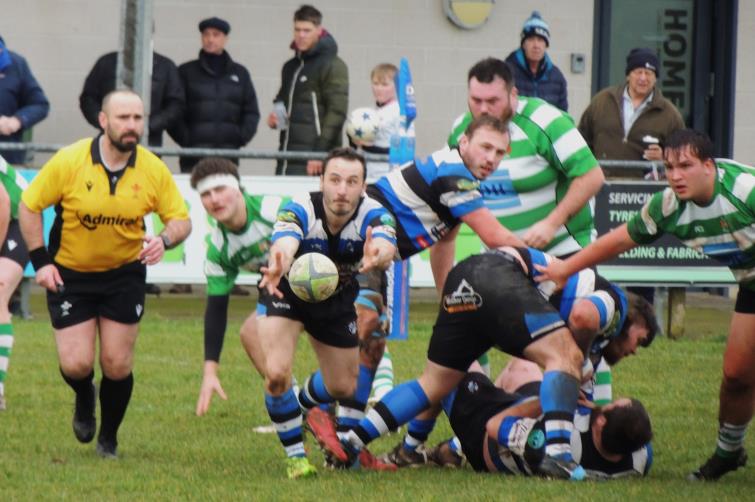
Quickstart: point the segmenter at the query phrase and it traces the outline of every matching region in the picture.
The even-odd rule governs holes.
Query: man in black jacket
[[[152,146],[162,146],[162,134],[164,130],[174,127],[181,120],[184,104],[184,90],[178,74],[177,68],[172,60],[160,54],[153,52],[148,144]],[[80,108],[87,122],[95,128],[100,129],[98,118],[103,98],[116,88],[116,76],[117,52],[109,52],[99,58],[85,79],[84,86],[79,97]]]
[[[274,100],[277,107],[284,105],[288,124],[279,123],[278,117],[274,111],[268,116],[267,123],[269,127],[281,130],[279,151],[328,151],[341,145],[342,130],[348,107],[348,70],[346,64],[337,55],[337,45],[333,37],[321,27],[322,15],[319,10],[309,5],[303,5],[294,13],[294,40],[290,47],[296,51],[295,56],[286,62],[282,69],[281,86]],[[322,171],[322,162],[317,160],[301,161],[279,160],[276,169],[277,175],[319,175]]]
[[[186,94],[186,110],[183,121],[178,128],[169,131],[171,135],[181,146],[190,147],[221,148],[237,149],[247,144],[255,135],[260,116],[255,90],[249,73],[246,68],[232,60],[225,48],[230,27],[228,21],[213,17],[199,22],[202,44],[198,59],[184,63],[178,69]],[[200,157],[181,157],[180,162],[181,172],[188,173]],[[230,159],[237,164],[239,159]]]

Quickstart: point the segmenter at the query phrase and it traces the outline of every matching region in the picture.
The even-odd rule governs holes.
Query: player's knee
[[[122,354],[117,354],[113,355],[101,355],[100,362],[102,370],[104,375],[113,380],[120,380],[127,377],[132,372],[132,359],[130,355]]]
[[[80,379],[90,375],[93,369],[93,362],[82,359],[61,358],[59,362],[62,372],[67,376],[73,379]]]
[[[383,356],[385,350],[386,342],[384,338],[379,339],[377,338],[369,338],[360,343],[360,363],[373,370],[377,368]]]
[[[267,390],[271,395],[280,395],[287,390],[290,385],[290,375],[291,373],[290,368],[278,365],[268,365],[266,369],[266,378],[265,382]]]

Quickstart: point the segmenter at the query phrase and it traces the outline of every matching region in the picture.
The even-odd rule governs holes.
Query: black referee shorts
[[[53,327],[60,330],[92,319],[101,317],[125,324],[134,324],[140,321],[144,313],[146,268],[141,262],[135,261],[115,269],[99,272],[79,272],[56,264],[64,283],[64,289],[62,293],[47,291],[48,309]]]

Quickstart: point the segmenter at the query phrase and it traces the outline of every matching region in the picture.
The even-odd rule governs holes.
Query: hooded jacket
[[[547,52],[539,63],[537,73],[533,74],[526,60],[523,49],[519,48],[509,54],[505,61],[510,67],[514,73],[515,83],[520,95],[530,97],[538,97],[564,111],[568,111],[568,102],[567,83],[560,69],[553,64]]]
[[[681,114],[678,110],[662,93],[658,87],[654,87],[652,99],[633,124],[630,130],[625,133],[623,123],[623,110],[622,101],[625,84],[603,89],[594,96],[581,118],[578,127],[580,132],[585,139],[597,159],[626,160],[642,160],[645,147],[642,139],[646,134],[658,138],[662,148],[667,137],[674,131],[685,127]]]
[[[4,40],[0,36],[0,45],[3,55],[0,61],[0,115],[19,118],[22,126],[17,132],[7,136],[0,135],[0,142],[21,142],[24,130],[28,129],[45,118],[49,112],[49,103],[41,87],[33,75],[25,58],[15,52],[9,51],[5,45]],[[26,155],[25,151],[0,151],[1,154],[9,164],[20,164],[24,162]]]
[[[335,39],[323,29],[323,33],[317,44],[310,50],[303,53],[296,51],[296,55],[284,64],[281,73],[281,86],[274,100],[285,104],[289,117],[289,127],[280,133],[280,151],[326,151],[342,145],[342,129],[348,109],[348,70],[346,65],[337,55],[338,48]],[[275,174],[305,174],[306,161],[291,161],[279,160]]]
[[[156,52],[153,52],[149,124],[149,146],[162,146],[162,132],[176,125],[182,118],[184,103],[184,92],[177,68],[172,60]],[[117,52],[109,52],[99,58],[86,78],[79,99],[80,108],[87,122],[95,128],[100,129],[98,116],[101,109],[102,100],[107,94],[115,89],[116,81]]]
[[[179,145],[187,147],[240,148],[247,144],[255,135],[260,117],[256,93],[249,73],[245,67],[233,61],[227,52],[223,50],[220,63],[221,71],[213,71],[211,60],[212,56],[200,50],[198,59],[184,63],[178,69],[185,90],[186,104],[184,119],[177,128],[168,130]],[[180,161],[182,173],[188,171],[199,159],[195,157],[182,157]]]

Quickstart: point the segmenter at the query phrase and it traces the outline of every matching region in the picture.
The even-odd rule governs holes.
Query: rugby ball
[[[324,301],[332,295],[338,286],[339,278],[338,271],[333,261],[324,254],[313,252],[301,255],[293,262],[287,276],[292,292],[299,298],[307,302],[314,303]]]
[[[379,119],[375,110],[367,107],[354,109],[348,117],[345,126],[346,133],[351,138],[354,143],[365,145],[372,145],[378,132],[379,124]]]

